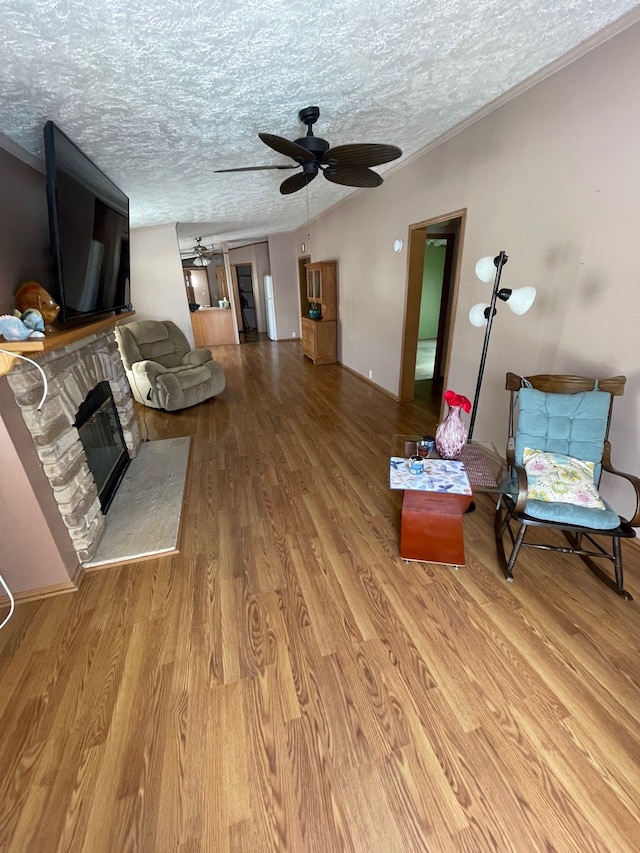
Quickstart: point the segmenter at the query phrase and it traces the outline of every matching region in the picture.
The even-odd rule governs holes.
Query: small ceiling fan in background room
[[[280,194],[291,194],[305,187],[321,172],[326,179],[334,183],[352,187],[373,188],[383,183],[382,177],[370,168],[398,159],[402,154],[401,149],[393,145],[379,144],[349,144],[331,148],[326,140],[314,136],[312,126],[319,119],[320,111],[317,106],[310,106],[299,111],[299,120],[307,126],[307,135],[292,142],[282,137],[266,133],[258,133],[259,137],[264,143],[277,152],[293,159],[296,164],[253,166],[214,170],[219,173],[276,169],[302,169],[302,171],[284,180],[280,186]]]
[[[224,254],[222,251],[202,245],[202,237],[195,237],[196,243],[191,249],[181,250],[181,256],[183,263],[189,266],[204,267],[210,265],[213,257]]]

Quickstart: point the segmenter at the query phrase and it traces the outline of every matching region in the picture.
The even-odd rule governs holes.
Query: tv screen
[[[58,321],[63,324],[76,324],[109,312],[117,312],[130,307],[129,222],[129,199],[51,120],[44,126],[44,141],[47,182],[47,194],[55,286],[54,297],[61,307]]]

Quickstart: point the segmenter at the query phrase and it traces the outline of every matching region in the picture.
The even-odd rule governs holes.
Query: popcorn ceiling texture
[[[522,81],[639,5],[631,0],[383,0],[260,0],[2,0],[0,16],[0,131],[32,154],[42,156],[42,124],[52,118],[130,197],[133,227],[177,222],[186,247],[196,235],[217,239],[252,238],[295,228],[307,219],[306,191],[284,197],[278,193],[279,182],[293,173],[279,171],[214,175],[214,169],[289,162],[258,140],[260,130],[296,140],[305,130],[296,117],[301,108],[317,103],[322,113],[313,131],[334,145],[365,141],[400,145],[406,159]],[[309,187],[309,213],[313,217],[354,191],[329,183],[320,176]],[[382,174],[403,160],[376,169]]]

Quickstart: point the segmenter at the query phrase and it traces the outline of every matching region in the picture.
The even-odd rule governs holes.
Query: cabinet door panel
[[[312,320],[306,316],[302,316],[302,339],[304,355],[313,359],[316,364],[324,364],[335,363],[337,359],[336,325],[337,313],[337,296],[336,279],[337,263],[333,261],[323,261],[306,264],[307,297],[309,302],[319,303],[321,311],[321,320]]]

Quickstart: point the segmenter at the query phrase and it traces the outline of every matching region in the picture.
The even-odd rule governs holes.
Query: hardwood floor
[[[630,603],[618,598],[573,557],[542,552],[524,554],[514,584],[506,584],[498,568],[493,540],[491,500],[484,495],[464,521],[468,566],[458,571],[431,564],[405,563],[397,556],[400,494],[387,489],[388,450],[393,432],[434,432],[435,419],[424,403],[399,404],[336,365],[316,367],[301,356],[300,344],[264,341],[214,351],[226,370],[227,388],[220,398],[176,415],[137,409],[151,439],[193,436],[179,554],[88,574],[77,593],[20,605],[0,637],[0,850],[12,853],[98,853],[353,852],[372,853],[535,851],[632,853],[638,849],[640,757],[640,553],[636,544],[623,543]]]

